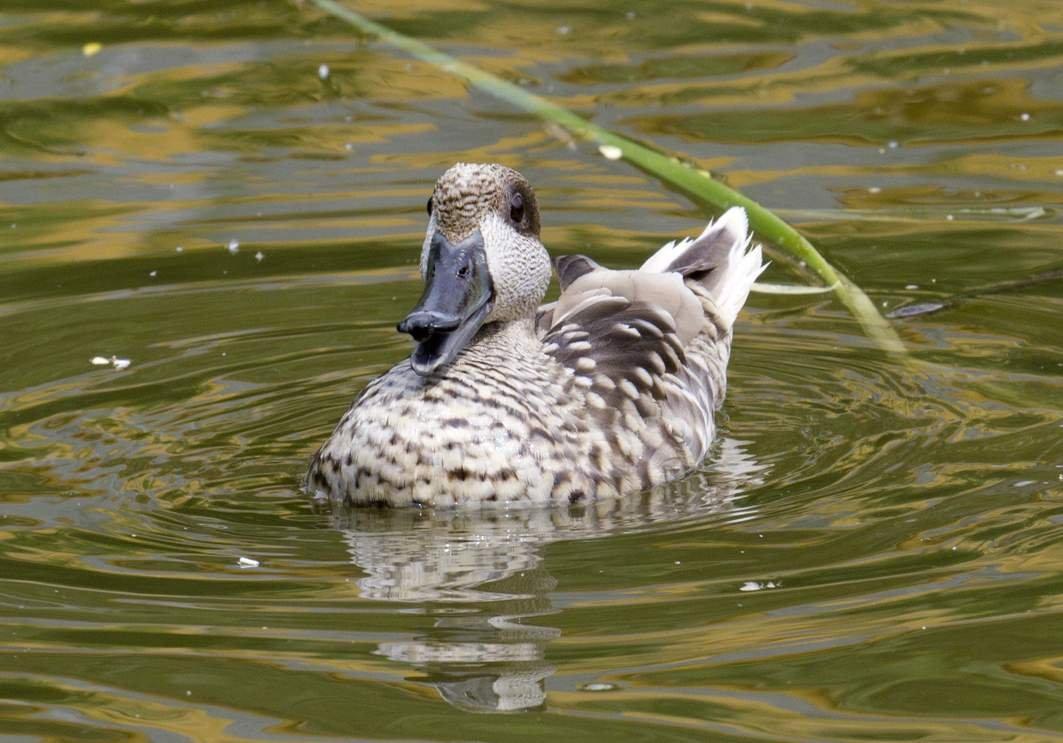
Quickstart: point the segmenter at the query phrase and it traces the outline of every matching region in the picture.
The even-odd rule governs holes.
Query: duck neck
[[[492,322],[484,325],[477,334],[470,349],[488,353],[499,351],[510,354],[530,351],[540,343],[535,330],[535,324],[533,318],[523,318],[515,320]]]

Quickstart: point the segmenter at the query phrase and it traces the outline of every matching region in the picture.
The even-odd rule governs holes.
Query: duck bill
[[[492,307],[493,288],[487,265],[482,233],[478,230],[454,245],[438,231],[432,236],[425,272],[426,285],[420,301],[396,329],[409,334],[418,342],[411,359],[411,366],[417,374],[424,376],[451,362],[468,345],[484,322]]]

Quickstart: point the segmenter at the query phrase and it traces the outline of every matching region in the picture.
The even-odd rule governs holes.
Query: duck
[[[735,206],[707,225],[697,238],[668,242],[635,270],[610,270],[584,255],[566,255],[553,262],[540,237],[540,214],[535,193],[524,175],[501,164],[457,163],[440,175],[427,202],[428,224],[419,259],[424,294],[396,328],[415,342],[411,355],[365,386],[311,460],[303,486],[314,497],[336,505],[467,509],[586,503],[628,496],[686,476],[704,461],[715,435],[715,415],[724,401],[734,325],[755,280],[765,268],[760,245],[753,245],[744,209]],[[543,304],[555,267],[561,291],[556,301]]]

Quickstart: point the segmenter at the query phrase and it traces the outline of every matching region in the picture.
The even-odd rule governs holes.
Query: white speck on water
[[[248,557],[240,556],[236,564],[241,568],[255,568],[260,566],[260,561]]]
[[[905,287],[906,290],[915,290],[919,289],[919,285],[915,284],[907,284]]]
[[[353,143],[347,142],[349,143],[345,143],[344,147],[346,151],[350,152],[354,150],[354,146]]]
[[[598,149],[601,155],[609,160],[618,160],[622,158],[623,152],[621,148],[613,145],[600,145]]]
[[[947,214],[946,216],[946,220],[952,222],[950,221],[954,221],[954,215],[950,214]]]
[[[176,245],[175,251],[178,253],[182,253],[184,250],[183,246],[178,245],[177,247]]]
[[[881,188],[876,186],[874,186],[867,189],[870,194],[877,194],[881,192]]]
[[[921,627],[922,630],[926,630],[928,628],[924,625],[922,626]]]
[[[1033,480],[1021,480],[1014,483],[1014,487],[1025,487],[1031,485],[1036,484],[1037,481]]]
[[[899,147],[899,143],[894,140],[890,140],[887,145],[889,149],[896,149]]]
[[[676,565],[680,565],[682,564],[681,561],[676,560],[674,564]]]
[[[113,356],[111,360],[113,365],[116,370],[122,370],[130,366],[132,360],[114,357]]]
[[[324,64],[319,65],[318,71],[318,75],[321,80],[327,80],[330,75],[330,69],[328,65],[323,63]]]
[[[149,272],[149,277],[154,278],[157,276],[157,270],[153,270]]]
[[[740,586],[739,590],[743,592],[749,592],[762,590],[764,586],[760,583],[755,581],[747,581]]]
[[[265,257],[264,253],[261,251],[257,251],[259,252],[256,252],[254,257],[257,262],[261,262]]]
[[[634,20],[637,16],[637,15],[635,11],[627,11],[625,14],[625,18],[628,20]]]
[[[1025,112],[1024,112],[1020,114],[1020,120],[1024,122],[1029,121],[1031,117],[1029,113]]]
[[[1059,169],[1055,170],[1055,175],[1059,177],[1063,177],[1063,169]]]
[[[567,25],[563,25],[556,28],[556,33],[563,36],[567,35],[571,32],[571,28]]]
[[[89,361],[94,365],[108,365],[111,363],[110,359],[100,356],[96,356]]]
[[[878,149],[878,153],[881,154],[885,154],[886,151],[885,148],[879,147]]]
[[[240,245],[239,241],[235,239],[231,239],[226,246],[229,253],[232,254],[238,254]]]
[[[605,691],[611,691],[618,688],[615,684],[607,683],[596,682],[592,683],[588,683],[581,688],[586,691],[598,692]]]
[[[186,690],[185,694],[187,695],[185,696],[190,696],[192,695],[192,691],[190,690]]]

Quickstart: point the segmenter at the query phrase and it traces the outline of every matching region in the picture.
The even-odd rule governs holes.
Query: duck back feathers
[[[760,246],[751,247],[744,210],[733,208],[705,229],[697,239],[667,243],[635,271],[606,270],[585,256],[563,256],[556,261],[563,290],[557,302],[542,309],[537,319],[545,351],[575,375],[590,409],[607,428],[647,429],[652,421],[660,421],[667,439],[680,441],[685,469],[695,465],[706,455],[714,434],[713,412],[721,406],[725,392],[733,323],[758,275],[764,270]],[[666,444],[661,448],[673,463],[677,459]]]

